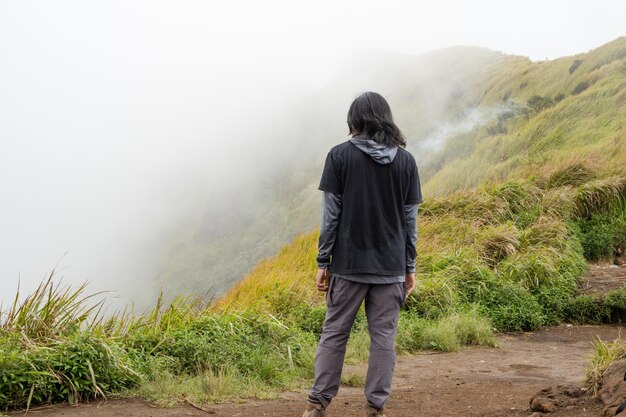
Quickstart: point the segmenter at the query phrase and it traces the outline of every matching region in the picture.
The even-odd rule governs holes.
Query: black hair
[[[378,143],[384,145],[406,147],[406,142],[402,133],[394,122],[389,104],[380,94],[373,92],[366,92],[359,95],[352,103],[348,112],[347,121],[351,134],[355,135],[359,134],[363,134]]]

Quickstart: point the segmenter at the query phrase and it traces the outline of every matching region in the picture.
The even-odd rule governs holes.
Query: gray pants
[[[326,297],[327,309],[323,330],[315,359],[315,382],[309,393],[309,401],[327,406],[338,391],[345,353],[350,331],[361,303],[365,300],[365,309],[371,343],[365,387],[365,395],[369,406],[383,408],[391,390],[391,382],[396,359],[395,342],[399,310],[404,300],[404,283],[384,284],[364,284],[331,276]]]

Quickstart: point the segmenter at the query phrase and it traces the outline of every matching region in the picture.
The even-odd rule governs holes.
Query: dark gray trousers
[[[383,408],[390,394],[392,377],[396,361],[395,344],[399,311],[405,297],[404,283],[384,284],[364,284],[331,276],[326,297],[327,310],[322,333],[315,359],[315,382],[309,393],[309,401],[327,406],[338,392],[346,347],[352,325],[361,304],[365,300],[365,309],[371,343],[365,387],[365,395],[369,406]]]

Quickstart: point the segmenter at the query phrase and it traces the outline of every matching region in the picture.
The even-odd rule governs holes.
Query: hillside
[[[474,90],[479,82],[494,71],[500,71],[520,59],[479,48],[454,48],[416,56],[411,56],[369,51],[347,60],[335,80],[315,94],[303,98],[266,125],[258,127],[258,142],[245,152],[256,156],[253,164],[242,169],[241,185],[229,185],[230,193],[198,204],[197,210],[183,219],[170,235],[165,237],[166,246],[163,250],[158,283],[169,297],[209,290],[219,294],[227,290],[263,258],[271,255],[297,235],[315,227],[319,219],[319,195],[317,189],[320,167],[329,148],[346,137],[345,113],[356,92],[367,88],[382,91],[387,95],[408,136],[415,146],[418,138],[427,136],[440,125],[453,123],[462,118],[464,109],[469,105],[468,98],[457,95],[461,88]]]
[[[410,143],[424,174],[425,201],[419,212],[418,283],[399,316],[397,350],[401,353],[428,350],[457,351],[468,345],[494,346],[494,331],[532,330],[562,322],[599,324],[619,321],[626,310],[626,287],[597,293],[587,291],[582,278],[589,262],[612,260],[616,246],[623,250],[626,243],[626,154],[624,125],[626,93],[626,39],[620,39],[588,53],[549,62],[536,62],[472,48],[456,48],[416,57],[396,57],[360,76],[379,80],[374,89],[387,91],[401,127],[423,139]],[[246,204],[221,222],[210,222],[201,210],[182,227],[172,248],[175,262],[166,267],[171,291],[190,292],[196,285],[204,289],[207,262],[217,256],[225,256],[218,268],[238,270],[310,221],[309,232],[299,235],[272,257],[262,260],[220,300],[178,297],[170,304],[160,297],[152,310],[140,316],[129,310],[106,318],[99,314],[102,305],[85,293],[85,285],[75,290],[57,283],[53,275],[28,297],[17,294],[14,303],[0,313],[0,411],[61,402],[75,403],[114,394],[139,397],[162,402],[213,402],[235,397],[265,398],[280,389],[308,386],[312,377],[314,352],[325,313],[324,297],[313,288],[317,234],[315,223],[307,214],[317,212],[318,194],[314,187],[326,148],[337,142],[328,132],[345,130],[342,122],[315,123],[299,135],[300,143],[283,143],[285,152],[304,146],[315,150],[284,161],[264,179],[258,205]],[[369,342],[364,315],[359,313],[348,347],[347,361],[359,363],[367,356]],[[327,103],[318,96],[302,106],[316,102],[317,110]],[[425,67],[413,85],[413,67]],[[309,146],[324,134],[328,143]],[[333,115],[341,105],[325,106]],[[360,385],[358,380],[347,379],[344,384]],[[236,251],[251,250],[243,259]]]
[[[520,61],[487,79],[480,86],[481,95],[477,100],[478,108],[486,109],[503,106],[507,109],[479,130],[451,138],[446,145],[424,168],[428,180],[425,189],[429,195],[443,195],[453,191],[470,188],[489,180],[501,180],[513,177],[528,177],[540,172],[550,172],[582,159],[595,166],[610,169],[624,166],[626,157],[626,38],[621,38],[587,53],[552,61],[538,62]]]
[[[316,95],[295,103],[280,125],[261,127],[260,137],[270,129],[280,151],[275,155],[261,149],[258,169],[248,183],[262,179],[252,197],[235,199],[229,210],[215,212],[201,207],[170,236],[163,252],[159,282],[168,295],[189,294],[210,290],[219,294],[227,290],[259,261],[273,253],[297,235],[315,228],[319,220],[319,193],[316,189],[324,156],[329,148],[346,137],[344,114],[355,93],[367,89],[379,91],[386,96],[418,162],[426,198],[473,188],[484,182],[544,175],[580,160],[594,168],[620,167],[625,163],[625,74],[626,38],[621,38],[589,52],[552,61],[533,62],[523,57],[511,56],[478,48],[456,47],[416,56],[399,55],[370,51],[347,61],[336,79]]]
[[[442,147],[430,157],[424,159],[419,141],[411,144],[417,159],[426,161],[422,166],[426,201],[421,212],[419,250],[421,260],[447,252],[456,256],[480,244],[479,237],[495,233],[494,240],[511,240],[512,252],[518,252],[520,233],[552,218],[544,216],[547,206],[566,211],[559,216],[564,229],[570,221],[592,221],[589,212],[571,213],[571,205],[580,204],[588,193],[596,193],[593,197],[623,200],[626,153],[626,38],[621,38],[588,53],[556,60],[535,63],[517,57],[504,57],[481,68],[471,87],[448,78],[449,85],[457,85],[457,92],[449,97],[448,107],[455,105],[457,113],[463,109],[458,123],[463,123],[468,113],[495,114],[491,109],[500,109],[493,118],[485,118],[472,129],[450,137]],[[261,263],[225,297],[223,303],[233,303],[242,307],[252,302],[247,299],[263,300],[262,294],[277,291],[262,287],[266,278],[280,288],[301,287],[313,273],[316,235],[313,231],[286,247],[274,258]],[[400,96],[393,94],[395,108],[401,109],[398,122],[409,127],[409,98],[415,96],[415,91],[407,90]],[[505,179],[510,182],[501,185],[485,186],[478,192],[468,190],[485,183],[500,183]],[[446,236],[459,234],[468,239],[446,241]],[[441,200],[432,197],[467,190]],[[431,272],[427,266],[423,279],[432,280]],[[492,199],[502,192],[508,193],[502,201]],[[623,209],[614,215],[623,219]],[[535,252],[532,241],[527,248]],[[490,233],[485,226],[496,227]],[[432,215],[444,211],[446,216]]]

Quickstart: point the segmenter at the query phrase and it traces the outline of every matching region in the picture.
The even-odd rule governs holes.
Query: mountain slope
[[[456,47],[417,56],[394,55],[371,51],[350,59],[336,79],[317,95],[294,104],[293,111],[277,124],[272,123],[271,132],[277,141],[272,147],[274,154],[253,149],[259,156],[258,169],[247,182],[258,185],[252,196],[230,205],[228,211],[214,213],[209,209],[200,209],[194,221],[183,224],[169,239],[170,245],[164,252],[159,282],[168,294],[193,293],[211,288],[218,293],[224,292],[258,261],[274,253],[286,242],[317,225],[320,197],[316,187],[326,150],[346,137],[344,115],[355,93],[367,89],[379,91],[386,96],[418,162],[426,199],[473,188],[484,182],[544,175],[577,162],[583,162],[593,168],[617,168],[625,163],[625,75],[626,38],[621,38],[589,52],[552,61],[532,62],[525,57],[510,56],[478,48]]]
[[[413,57],[371,51],[350,59],[335,80],[319,92],[296,102],[278,118],[258,127],[258,141],[244,151],[252,156],[251,163],[242,168],[238,185],[229,179],[228,191],[218,196],[208,195],[206,203],[199,201],[196,210],[184,218],[171,234],[164,239],[167,244],[163,251],[158,282],[167,295],[192,294],[210,289],[218,294],[225,291],[263,258],[272,254],[297,235],[315,227],[319,220],[319,193],[317,189],[321,165],[329,148],[347,137],[345,114],[356,92],[368,89],[381,91],[388,97],[410,141],[416,143],[415,138],[425,136],[440,125],[461,119],[471,97],[463,92],[473,90],[479,81],[521,59],[478,48],[454,48]]]
[[[418,245],[420,272],[416,310],[426,315],[479,303],[499,328],[530,328],[564,319],[566,302],[574,294],[576,281],[584,269],[584,260],[610,255],[613,246],[624,241],[626,184],[625,161],[626,39],[622,38],[588,53],[549,62],[534,63],[518,58],[507,59],[493,66],[489,76],[481,78],[480,87],[457,95],[457,110],[472,102],[474,107],[464,113],[497,114],[492,118],[484,118],[465,131],[453,136],[424,164],[426,201],[419,216],[420,236]],[[250,309],[279,313],[316,300],[311,281],[315,270],[316,232],[310,232],[283,248],[277,256],[261,263],[220,301],[219,306],[231,309]],[[494,292],[518,304],[522,316],[512,317],[512,312],[493,312],[489,294]],[[549,300],[556,297],[563,303],[559,306],[552,305]],[[396,101],[396,106],[412,94],[406,94]],[[477,287],[467,289],[468,282]],[[489,113],[494,108],[505,109]]]
[[[582,159],[597,167],[620,167],[626,163],[626,65],[626,38],[622,38],[587,53],[545,62],[519,62],[484,82],[481,87],[483,92],[479,107],[508,105],[510,110],[477,131],[451,138],[444,149],[436,155],[426,167],[428,181],[425,187],[427,194],[441,195],[454,191],[473,187],[485,181],[532,175],[538,171],[550,171]]]

